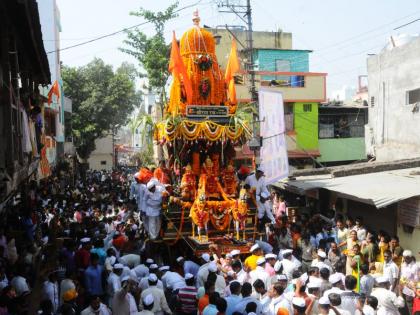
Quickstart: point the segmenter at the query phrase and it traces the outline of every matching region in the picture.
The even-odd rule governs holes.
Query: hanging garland
[[[164,142],[166,141],[171,142],[178,138],[190,141],[196,140],[200,138],[204,138],[209,141],[228,140],[236,141],[241,140],[245,140],[250,138],[251,132],[245,123],[234,123],[227,125],[221,125],[209,120],[198,122],[185,119],[175,123],[173,119],[168,119],[155,125],[154,136],[154,141]]]

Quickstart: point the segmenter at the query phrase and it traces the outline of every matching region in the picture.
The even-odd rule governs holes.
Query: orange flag
[[[192,85],[190,80],[187,74],[186,68],[181,57],[181,56],[177,41],[176,42],[175,32],[173,32],[173,36],[171,48],[171,52],[168,70],[171,72],[173,77],[177,77],[181,83],[181,78],[182,76],[182,81],[184,85],[187,97],[187,103],[191,105],[193,94]]]
[[[53,84],[49,92],[48,93],[48,104],[49,106],[52,102],[52,95],[55,94],[58,99],[60,96],[60,90],[59,85],[57,79]]]
[[[225,74],[225,81],[228,86],[229,98],[232,104],[237,102],[236,97],[236,91],[234,81],[234,74],[238,72],[240,69],[240,67],[237,54],[236,41],[233,39],[228,61]]]

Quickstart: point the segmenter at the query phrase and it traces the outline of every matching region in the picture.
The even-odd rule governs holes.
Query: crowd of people
[[[365,227],[362,218],[327,217],[322,214],[287,216],[287,208],[284,198],[277,193],[268,194],[262,179],[264,175],[262,168],[245,178],[245,183],[257,191],[258,215],[260,219],[267,217],[266,238],[255,241],[247,255],[236,249],[223,254],[216,245],[211,245],[208,252],[196,257],[176,246],[172,248],[175,259],[167,260],[158,252],[146,251],[146,240],[160,238],[162,205],[166,190],[162,168],[145,184],[132,178],[129,172],[89,172],[73,185],[58,177],[51,177],[38,183],[33,182],[8,208],[0,227],[0,314],[42,314],[123,315],[134,314],[227,315],[362,314],[367,315],[420,314],[420,292],[419,271],[414,255],[410,250],[401,248],[398,238],[381,231],[372,231]]]

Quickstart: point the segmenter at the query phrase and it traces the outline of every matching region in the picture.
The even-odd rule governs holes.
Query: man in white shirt
[[[137,315],[138,310],[134,296],[130,293],[134,285],[135,287],[135,282],[128,277],[124,277],[122,280],[122,286],[120,290],[116,291],[113,297],[112,302],[112,308],[113,314],[118,314]]]
[[[151,240],[158,238],[161,227],[161,210],[163,193],[165,192],[165,189],[159,185],[156,179],[152,178],[147,185],[147,189],[144,194],[144,197],[146,201],[146,213],[147,221],[145,225]]]
[[[248,184],[250,186],[251,190],[255,191],[258,211],[258,219],[262,219],[265,213],[269,219],[273,223],[275,223],[275,219],[272,213],[272,209],[271,209],[269,200],[270,194],[265,183],[264,176],[264,172],[261,166],[256,169],[255,173],[248,176],[245,181],[245,184]]]
[[[271,279],[269,275],[265,270],[265,263],[266,261],[264,257],[260,257],[257,261],[257,267],[249,273],[250,278],[250,282],[253,286],[255,282],[258,279],[262,280],[266,289],[269,289],[271,285],[270,280]]]
[[[398,315],[400,314],[398,309],[404,307],[404,299],[396,294],[390,290],[390,285],[389,278],[385,276],[382,276],[376,279],[377,283],[377,287],[373,289],[373,290],[371,295],[377,298],[378,302],[378,310],[377,315]]]
[[[213,261],[209,263],[208,269],[209,273],[208,274],[208,278],[211,274],[215,274],[216,276],[215,288],[215,292],[219,293],[222,297],[223,296],[226,288],[226,283],[224,277],[218,274],[218,269],[216,263]]]
[[[401,277],[400,277],[403,282],[408,282],[417,283],[419,279],[418,276],[419,269],[413,256],[413,254],[411,250],[404,250],[403,253],[403,262],[401,265]]]
[[[94,295],[90,297],[90,303],[88,307],[84,309],[81,313],[81,315],[111,315],[111,313],[107,306],[105,304],[101,303],[99,296],[95,295]]]
[[[139,288],[143,291],[149,287],[149,280],[148,276],[150,275],[147,275],[142,278],[139,283]],[[157,264],[151,264],[149,270],[150,270],[150,274],[152,273],[157,274],[159,268]],[[158,279],[156,286],[161,289],[165,289],[164,288],[162,281]]]
[[[168,266],[164,266],[162,271],[162,266],[159,270],[163,273],[161,279],[165,289],[169,290],[169,292],[178,290],[185,287],[186,285],[185,280],[182,276],[175,272],[169,271],[169,268],[165,268]]]
[[[197,272],[197,280],[196,278],[197,283],[197,287],[204,287],[204,283],[206,282],[208,275],[208,266],[210,262],[210,255],[207,253],[203,253],[201,257],[203,263],[199,268]]]
[[[183,269],[185,274],[189,273],[194,275],[194,277],[196,277],[200,266],[194,262],[189,260],[185,260],[183,256],[182,258],[181,256],[177,258],[177,262]]]
[[[121,281],[120,277],[123,271],[124,266],[121,264],[115,264],[113,268],[113,270],[108,277],[107,281],[108,287],[109,304],[110,306],[112,305],[112,301],[115,294],[115,293],[121,289]]]
[[[45,281],[43,285],[43,298],[47,300],[50,300],[52,304],[54,313],[58,311],[59,305],[59,286],[57,280],[57,276],[55,272],[53,272],[48,276],[48,280]]]
[[[385,250],[383,254],[384,259],[383,272],[383,276],[388,278],[390,285],[390,291],[394,291],[398,283],[399,274],[399,270],[397,265],[393,262],[392,258],[392,254],[390,250]]]
[[[236,278],[237,281],[242,285],[246,282],[250,281],[249,280],[249,275],[243,268],[242,263],[238,260],[233,262],[231,267],[235,274]]]
[[[153,302],[153,307],[150,311],[157,315],[162,315],[165,313],[170,315],[173,313],[172,312],[169,307],[163,290],[158,288],[156,285],[158,280],[157,276],[154,274],[150,274],[149,277],[149,288],[148,288],[141,293],[141,300],[143,301],[147,296],[151,294],[153,296],[154,304]],[[143,309],[143,305],[139,305],[139,309]]]

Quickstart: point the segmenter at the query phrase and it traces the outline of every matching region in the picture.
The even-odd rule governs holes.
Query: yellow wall
[[[419,253],[420,251],[420,228],[414,228],[413,233],[409,233],[405,232],[404,231],[401,224],[399,224],[397,228],[397,234],[399,237],[401,246],[405,249],[410,249],[413,253],[415,256],[417,261],[419,261],[420,257]]]

